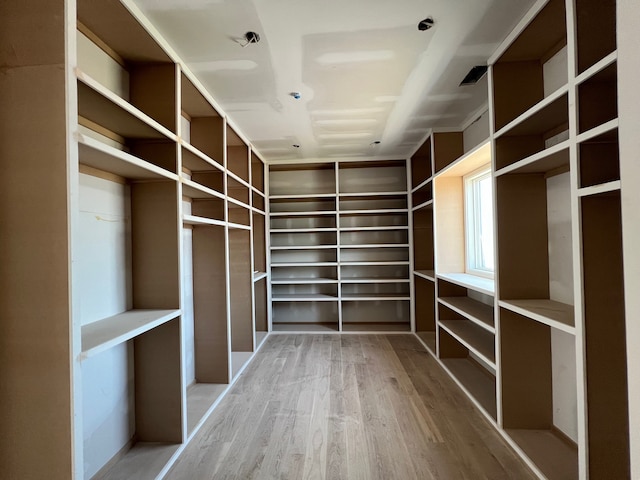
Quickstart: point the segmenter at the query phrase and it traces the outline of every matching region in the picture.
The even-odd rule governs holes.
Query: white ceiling
[[[431,127],[460,127],[480,113],[487,101],[487,77],[473,87],[458,87],[461,81],[473,65],[482,65],[535,0],[138,0],[134,1],[174,48],[266,161],[353,158],[405,158],[413,152]],[[246,31],[256,31],[261,37],[260,43],[241,47]],[[436,26],[424,32],[418,30],[417,23],[430,15]],[[300,91],[302,98],[298,101],[289,94]]]

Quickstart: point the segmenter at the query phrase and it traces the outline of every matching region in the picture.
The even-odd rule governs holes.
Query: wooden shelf
[[[315,250],[338,249],[337,245],[289,245],[285,246],[271,246],[269,250],[276,251],[299,250]]]
[[[180,310],[144,310],[132,310],[82,326],[82,358],[85,359],[127,341],[152,329],[176,318],[181,314]]]
[[[411,331],[411,326],[407,323],[373,323],[369,322],[355,323],[351,323],[343,322],[342,327],[342,332],[375,332],[380,334],[391,333],[406,333]]]
[[[188,179],[183,178],[181,179],[182,187],[182,192],[184,196],[194,199],[206,199],[217,198],[222,200],[226,199],[225,198],[224,194],[216,191],[212,189]]]
[[[289,302],[312,301],[337,301],[339,300],[337,296],[322,294],[306,294],[272,294],[272,301],[277,302]]]
[[[226,384],[196,383],[187,388],[186,398],[187,418],[187,433],[190,437],[195,431],[204,421],[207,417],[210,411],[230,386]]]
[[[452,310],[458,313],[491,333],[495,333],[494,316],[494,311],[493,306],[487,305],[478,301],[465,296],[459,297],[439,297],[438,301]]]
[[[321,278],[317,277],[309,278],[273,278],[273,276],[271,281],[272,285],[279,285],[302,284],[337,284],[339,280],[332,278]]]
[[[408,294],[389,294],[385,293],[377,294],[345,294],[343,293],[341,297],[343,301],[380,301],[403,300],[410,300],[411,298]]]
[[[486,278],[464,273],[437,273],[436,276],[444,280],[469,289],[492,296],[495,294],[495,283],[493,279]]]
[[[436,356],[436,333],[431,331],[417,331],[416,334],[418,337],[430,352],[434,356]]]
[[[496,394],[496,387],[495,378],[487,371],[481,367],[475,362],[467,358],[440,358],[443,365],[458,382],[461,387],[466,391],[489,416],[495,420],[497,417]]]
[[[103,478],[108,479],[128,479],[133,478],[143,480],[153,480],[157,478],[174,457],[178,455],[183,448],[180,444],[145,442],[137,442],[107,472]]]
[[[272,217],[295,217],[299,216],[306,217],[324,216],[331,215],[336,215],[337,211],[301,211],[297,212],[295,211],[279,212],[275,212],[271,211],[269,215]]]
[[[454,320],[440,319],[439,323],[441,328],[445,329],[455,338],[466,347],[487,362],[491,367],[495,369],[495,338],[493,334],[471,322],[466,320]]]
[[[226,222],[222,220],[218,220],[202,217],[191,215],[183,215],[183,223],[189,225],[214,226],[222,226],[222,227],[226,226]]]
[[[574,306],[546,299],[531,299],[513,300],[509,300],[500,300],[498,304],[502,307],[529,318],[536,321],[571,334],[575,334]]]
[[[374,284],[381,283],[409,283],[410,281],[409,279],[401,278],[369,278],[360,277],[356,278],[342,278],[339,283],[346,284],[370,283]]]
[[[267,272],[254,272],[253,275],[253,282],[256,282],[262,279],[267,277]]]
[[[187,142],[181,141],[182,149],[182,161],[183,167],[185,167],[191,171],[211,171],[209,170],[224,172],[224,167],[215,160],[194,146]]]
[[[434,270],[414,270],[414,275],[430,281],[435,282],[435,278],[436,278]]]
[[[549,480],[567,480],[579,478],[578,473],[578,448],[559,436],[552,431],[544,430],[506,429],[506,432],[543,475]]]
[[[178,177],[173,173],[128,153],[112,147],[81,133],[77,133],[76,138],[78,142],[80,164],[85,165],[129,179],[134,180],[151,180],[166,179],[176,181]]]
[[[78,69],[76,71],[78,82],[78,115],[83,117],[125,138],[150,139],[170,139],[176,141],[177,137],[170,131],[150,117],[106,88],[89,76]]]
[[[273,323],[273,333],[289,333],[287,334],[296,333],[337,333],[339,329],[338,323]]]

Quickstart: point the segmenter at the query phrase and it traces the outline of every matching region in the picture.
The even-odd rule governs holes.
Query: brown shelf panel
[[[446,320],[441,319],[439,324],[468,348],[491,362],[493,367],[495,367],[495,339],[494,335],[482,328],[467,320]]]
[[[506,429],[507,433],[545,476],[549,480],[569,480],[578,478],[578,450],[576,446],[552,431],[546,430]]]
[[[441,303],[478,324],[489,331],[494,332],[495,330],[494,315],[494,310],[493,306],[488,305],[473,299],[466,296],[462,296],[458,297],[439,297],[440,304]]]
[[[480,366],[474,361],[468,358],[441,358],[441,362],[449,371],[464,387],[469,393],[493,419],[497,419],[496,392],[496,386],[495,377],[491,375],[488,371]]]

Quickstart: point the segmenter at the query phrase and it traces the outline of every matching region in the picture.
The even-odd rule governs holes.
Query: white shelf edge
[[[512,303],[519,300],[500,300],[498,303],[500,307],[504,308],[525,317],[559,330],[563,331],[572,335],[576,334],[575,326],[569,325],[554,319],[548,316],[543,315],[531,310]],[[561,304],[561,302],[554,302],[554,303],[571,307],[570,305],[565,304]],[[550,302],[550,300],[540,299],[546,302]],[[530,299],[522,301],[536,301]]]
[[[560,143],[545,149],[530,156],[520,160],[510,165],[503,167],[495,172],[494,176],[498,177],[518,170],[522,168],[530,165],[538,161],[558,153],[564,150],[568,150],[571,144],[570,138]]]
[[[338,266],[338,262],[285,262],[287,263],[279,262],[272,262],[270,267],[293,267],[293,266],[312,267]]]
[[[423,208],[427,207],[433,204],[433,199],[428,201],[427,201],[420,204],[416,206],[412,207],[412,211],[416,211]]]
[[[267,272],[254,272],[253,275],[253,282],[256,282],[265,278],[268,276]]]
[[[82,350],[79,357],[81,361],[129,340],[180,316],[181,309],[135,309],[81,326]],[[86,341],[90,345],[85,345]]]
[[[463,338],[457,333],[452,330],[445,324],[441,322],[438,322],[438,326],[444,330],[453,337],[460,343],[484,361],[488,366],[492,368],[494,376],[496,373],[496,364],[495,360],[492,360],[486,356],[482,353],[468,341]],[[450,321],[456,321],[455,319]]]
[[[251,210],[255,213],[259,214],[263,216],[266,216],[266,212],[256,207],[252,206],[251,205]]]
[[[238,229],[251,231],[251,227],[246,225],[239,224],[231,222],[227,222],[228,227],[231,229]]]
[[[342,232],[375,231],[382,231],[405,230],[409,230],[409,227],[405,225],[406,226],[391,226],[369,227],[347,227],[339,229]],[[338,229],[333,229],[336,230]]]
[[[486,139],[467,152],[464,153],[448,165],[441,169],[441,170],[434,174],[434,179],[439,177],[456,176],[461,176],[458,174],[453,175],[449,173],[452,170],[456,169],[460,164],[464,164],[466,160],[478,154],[481,150],[485,149],[489,149],[489,160],[491,157],[491,145],[489,139]]]
[[[183,217],[183,223],[191,225],[203,225],[216,226],[220,226],[224,227],[226,224],[226,222],[222,220],[218,220],[201,217],[192,215],[188,215],[184,214]]]
[[[436,277],[435,275],[435,271],[431,270],[414,270],[413,273],[414,275],[430,281],[435,282]],[[423,273],[425,272],[431,272],[431,274]]]
[[[414,193],[418,191],[428,184],[430,182],[432,182],[433,178],[433,176],[430,176],[430,177],[423,181],[415,187],[412,188],[410,192],[410,193]]]
[[[277,195],[270,195],[268,200],[286,200],[307,199],[329,199],[333,198],[333,199],[337,198],[337,194],[333,193],[333,194],[326,193],[328,194],[304,194],[282,195],[283,194]]]
[[[403,209],[373,209],[363,210],[365,209],[357,210],[342,210],[338,212],[341,215],[349,215],[372,214],[400,214],[409,212],[408,207]]]
[[[607,55],[583,72],[576,77],[575,80],[576,85],[579,85],[603,70],[612,64],[617,61],[618,57],[617,49],[615,51]]]
[[[233,172],[227,167],[226,170],[227,176],[230,177],[239,183],[240,183],[246,188],[250,190],[251,190],[251,186],[249,182],[246,181]]]
[[[300,212],[270,212],[270,217],[292,217],[313,216],[332,216],[336,215],[337,211],[304,211]]]
[[[338,193],[339,197],[349,198],[354,197],[364,197],[387,196],[406,196],[408,191],[391,191],[387,192],[360,192]]]
[[[494,133],[494,138],[496,139],[504,135],[514,128],[544,109],[563,96],[568,95],[569,89],[569,84],[567,83],[534,105]]]
[[[490,326],[492,325],[487,324],[469,313],[446,300],[445,299],[450,297],[438,297],[437,302],[443,305],[459,314],[465,318],[479,327],[495,335],[496,332],[495,327]],[[493,310],[494,306],[487,306]]]
[[[495,281],[492,279],[481,277],[464,273],[436,273],[436,277],[438,278],[478,292],[493,296],[495,295]]]
[[[583,197],[601,194],[621,190],[621,180],[616,181],[609,182],[602,184],[580,188],[577,191],[579,197]]]
[[[252,192],[256,193],[262,197],[266,200],[266,196],[264,192],[260,190],[256,187],[252,185],[251,184],[251,188]]]
[[[76,78],[100,95],[102,96],[143,123],[155,130],[169,139],[177,143],[179,138],[175,134],[145,113],[140,110],[113,92],[108,89],[103,85],[78,67],[75,67]]]
[[[327,232],[335,232],[339,229],[335,228],[303,228],[297,229],[270,229],[270,234],[287,233],[295,233],[320,232],[318,233]]]
[[[576,143],[580,144],[585,142],[604,133],[617,129],[619,126],[619,118],[614,119],[599,125],[580,134],[576,138]]]
[[[396,265],[408,265],[411,263],[408,261],[387,261],[389,262],[381,261],[377,262],[373,261],[369,262],[365,261],[361,262],[342,261],[340,265],[343,266],[373,266]]]
[[[303,245],[298,246],[271,246],[269,250],[276,251],[299,250],[319,250],[338,249],[337,245],[309,245],[307,246]]]
[[[390,243],[391,244],[348,244],[350,245],[341,244],[340,247],[342,249],[357,249],[380,248],[408,248],[410,244],[394,244]]]
[[[367,284],[382,284],[405,283],[410,283],[410,279],[380,278],[381,279],[373,278],[342,278],[339,283],[346,284],[358,284],[362,283]]]
[[[237,206],[241,208],[243,208],[247,210],[251,210],[252,208],[251,206],[241,201],[227,195],[227,199],[229,203],[232,203]]]
[[[217,198],[221,200],[225,199],[224,195],[210,188],[196,182],[192,180],[181,177],[180,180],[183,186],[196,190],[208,196],[208,197]],[[182,195],[191,198],[203,198],[201,197],[194,197],[187,192],[185,192],[183,187]]]
[[[336,296],[325,295],[319,294],[301,294],[297,295],[293,294],[284,294],[280,295],[276,294],[272,294],[272,302],[307,302],[311,301],[334,302],[338,302],[339,298]]]
[[[303,285],[326,284],[336,284],[340,282],[336,279],[314,278],[290,278],[284,279],[276,278],[272,278],[271,283],[273,285]]]
[[[215,160],[194,146],[190,143],[180,139],[180,145],[194,155],[198,157],[203,161],[210,165],[221,173],[224,173],[225,171],[224,167]]]
[[[126,152],[117,149],[79,132],[75,132],[74,137],[78,144],[109,156],[137,169],[140,169],[159,177],[169,179],[174,181],[178,181],[178,175],[132,155]],[[80,162],[81,164],[90,165]]]
[[[341,298],[342,301],[410,301],[411,297],[408,295],[401,295],[397,296],[385,295],[382,294],[374,296],[370,295],[360,295],[352,294],[354,295],[347,294],[343,294]]]

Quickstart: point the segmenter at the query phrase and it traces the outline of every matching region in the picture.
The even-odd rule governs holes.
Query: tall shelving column
[[[0,310],[2,329],[0,373],[3,384],[0,400],[0,421],[4,428],[0,446],[0,462],[3,466],[3,474],[9,478],[47,478],[58,480],[70,479],[77,466],[72,463],[74,447],[83,443],[74,441],[74,423],[72,405],[77,408],[80,394],[74,387],[80,366],[69,361],[80,353],[78,321],[70,335],[69,323],[74,314],[74,306],[67,302],[71,295],[73,274],[69,272],[71,241],[68,233],[78,218],[76,211],[69,219],[67,205],[78,205],[72,200],[77,191],[77,151],[69,136],[75,121],[75,79],[71,70],[64,68],[68,54],[67,47],[74,48],[75,36],[73,29],[65,30],[66,16],[62,2],[19,1],[0,4],[0,25],[4,38],[11,39],[12,48],[0,50],[0,62],[3,66],[0,85],[3,104],[0,114],[1,155],[3,168],[0,216],[3,232],[1,243]],[[25,36],[25,25],[38,24],[43,26]],[[42,392],[47,392],[45,407]]]
[[[343,331],[410,331],[410,299],[408,209],[406,165],[405,160],[380,162],[339,162],[338,167],[338,190],[341,305]]]
[[[224,152],[224,120],[184,72],[180,74],[180,144],[183,239],[182,243],[183,257],[183,342],[185,365],[187,435],[191,435],[231,380],[229,356],[226,269],[225,254],[226,246],[225,227]]]
[[[251,156],[251,174],[252,238],[253,266],[254,325],[255,331],[255,345],[257,349],[262,343],[269,331],[268,306],[268,297],[267,286],[268,280],[266,252],[266,222],[265,173],[265,165],[253,150]]]
[[[338,265],[337,258],[337,203],[335,162],[320,164],[296,165],[269,165],[269,200],[271,277],[273,324],[273,331],[339,331]]]
[[[624,288],[621,250],[620,183],[618,146],[615,2],[549,0],[538,4],[491,61],[492,106],[496,180],[500,349],[502,369],[502,425],[541,476],[552,478],[629,478],[628,422],[625,339]],[[536,363],[535,375],[524,375]],[[599,30],[598,38],[591,34],[593,27]],[[566,355],[575,349],[575,360]]]
[[[411,158],[411,192],[413,248],[413,269],[415,331],[433,355],[436,355],[435,286],[433,211],[433,165],[431,153],[431,136],[429,136]]]

